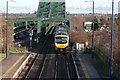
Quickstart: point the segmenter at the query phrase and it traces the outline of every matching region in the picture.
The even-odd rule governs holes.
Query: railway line
[[[37,74],[40,74],[36,71],[38,70],[39,70],[39,69],[42,65],[40,64],[43,64],[43,61],[45,57],[45,53],[44,53],[48,47],[47,48],[47,44],[50,44],[48,42],[50,41],[46,41],[50,39],[51,35],[48,34],[51,32],[51,31],[54,32],[54,29],[56,27],[51,27],[48,32],[47,32],[45,37],[42,39],[44,40],[43,45],[38,46],[37,48],[37,52],[38,52],[32,61],[28,63],[28,64],[19,76],[19,78],[21,78],[25,80],[31,78],[36,78]],[[44,54],[44,55],[43,56],[43,54]],[[53,30],[53,31],[52,31],[52,30]]]
[[[43,79],[55,79],[53,80],[61,79],[65,78],[69,80],[73,79],[80,80],[85,77],[82,69],[78,68],[78,64],[75,63],[77,63],[76,61],[78,60],[74,60],[75,56],[72,57],[72,54],[66,54],[68,55],[60,54],[44,54],[46,55],[40,54],[39,57],[37,57],[34,63],[31,67],[31,68],[24,77],[20,77],[25,80],[34,79],[38,80]],[[80,64],[79,65],[80,67]]]
[[[76,60],[74,60],[74,57],[73,59],[72,54],[66,54],[68,55],[60,54],[48,54],[42,55],[42,54],[38,56],[40,57],[36,59],[33,65],[30,70],[29,70],[27,74],[24,78],[24,80],[33,79],[39,80],[42,79],[53,79],[55,80],[65,78],[69,80],[74,79],[80,80],[85,77],[84,74],[82,70],[82,68],[80,69],[78,69],[78,64],[76,64]],[[82,73],[83,73],[82,75],[81,73]]]
[[[77,66],[80,66],[80,62],[77,60],[76,59],[74,55],[77,55],[70,52],[68,53],[56,53],[55,50],[53,41],[52,36],[54,32],[54,29],[51,29],[55,27],[53,27],[49,30],[53,30],[51,34],[52,35],[47,36],[41,48],[37,49],[39,50],[39,52],[31,62],[31,64],[27,65],[27,69],[25,68],[19,76],[18,78],[20,78],[22,80],[37,79],[35,80],[46,79],[52,79],[56,80],[58,79],[62,79],[64,78],[69,80],[74,79],[78,80],[82,78],[83,76],[84,78],[84,73],[82,69],[83,68],[79,69],[78,68]],[[48,33],[50,32],[52,31],[48,31]],[[80,74],[81,73],[83,74]]]

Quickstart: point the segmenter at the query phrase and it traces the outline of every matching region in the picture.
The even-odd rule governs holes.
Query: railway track
[[[24,80],[34,79],[38,80],[47,79],[53,79],[55,80],[60,79],[64,79],[64,78],[69,80],[73,79],[80,80],[85,77],[83,72],[81,68],[79,68],[77,67],[81,65],[77,63],[79,62],[76,62],[79,60],[75,60],[75,56],[72,54],[65,54],[67,55],[63,54],[40,54],[36,59],[33,65],[27,74],[24,78]],[[50,50],[49,48],[47,52],[49,53],[49,49]]]
[[[69,80],[74,79],[78,80],[82,77],[84,76],[79,74],[79,72],[82,72],[82,70],[78,70],[78,66],[77,68],[78,64],[76,64],[76,60],[74,58],[76,57],[72,55],[74,54],[55,54],[57,55],[56,66],[56,73],[55,71],[56,75],[55,73],[56,77],[55,75],[55,80],[63,78],[67,78]]]
[[[41,65],[45,57],[45,55],[42,55],[44,54],[40,52],[44,52],[45,49],[47,45],[45,44],[49,44],[48,43],[50,39],[51,35],[48,34],[52,31],[53,33],[52,29],[53,31],[55,27],[51,27],[49,31],[47,32],[46,37],[45,39],[44,37],[44,41],[41,46],[37,48],[38,50],[36,51],[40,53],[36,53],[38,54],[34,57],[35,58],[29,61],[28,62],[25,68],[25,70],[24,68],[20,74],[19,74],[18,78],[22,79],[23,80],[24,79],[25,80],[30,78],[36,78],[36,74],[38,74],[37,70],[39,70],[40,66],[43,66]],[[48,41],[47,42],[47,40],[48,40]],[[34,74],[33,75],[33,73],[34,73]],[[31,76],[32,76],[33,77],[31,77]]]

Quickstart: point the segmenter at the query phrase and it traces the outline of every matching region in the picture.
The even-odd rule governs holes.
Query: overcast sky
[[[37,11],[38,6],[39,2],[39,0],[15,0],[15,2],[13,2],[9,1],[9,12],[12,13],[34,13],[32,12]],[[85,0],[66,0],[66,8],[67,12],[72,13],[91,13],[92,11],[92,2],[87,2],[86,4]],[[94,0],[95,4],[95,13],[111,13],[112,3],[111,5],[112,1],[113,0]],[[1,11],[5,12],[6,0],[0,0],[0,11]],[[119,12],[118,11],[118,1],[120,1],[120,0],[114,0],[115,2],[115,6],[114,10],[115,8],[115,13]],[[90,1],[92,0],[87,0]]]

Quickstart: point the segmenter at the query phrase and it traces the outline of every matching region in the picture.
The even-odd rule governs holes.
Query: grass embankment
[[[4,53],[0,53],[0,62],[5,58],[5,54]]]
[[[110,70],[109,62],[110,58],[107,56],[103,54],[104,53],[99,50],[100,49],[95,48],[95,52],[93,60],[91,57],[91,62],[94,66],[97,71],[102,78],[109,78],[110,71],[109,68]],[[118,69],[118,65],[117,67],[114,61],[113,64],[113,77],[115,78],[120,78],[119,70]],[[116,79],[116,80],[117,80],[118,79]]]
[[[11,54],[15,54],[20,53],[18,54],[23,53],[27,53],[29,51],[25,48],[16,48],[9,50],[10,55]]]
[[[94,57],[95,58],[91,59],[91,62],[94,66],[101,77],[109,77],[109,67],[108,63],[110,62],[107,61],[107,57],[103,56],[101,52],[100,54],[100,51],[97,49],[95,49]]]
[[[9,50],[9,55],[12,54],[19,54],[28,53],[28,50],[25,48],[16,48]],[[4,53],[0,53],[0,63],[4,58],[5,60],[6,54]]]

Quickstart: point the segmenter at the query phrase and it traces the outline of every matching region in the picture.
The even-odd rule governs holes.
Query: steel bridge
[[[42,35],[43,37],[52,26],[56,26],[56,24],[64,23],[65,24],[67,29],[68,29],[69,32],[70,28],[70,22],[66,17],[66,13],[65,0],[40,0],[39,3],[38,8],[36,14],[36,16],[28,18],[17,18],[12,20],[13,31],[15,32],[13,32],[14,42],[16,44],[24,42],[22,40],[24,39],[29,40],[30,36],[34,36],[34,39],[32,40],[36,39],[40,39]]]

